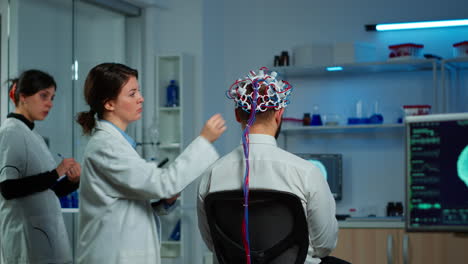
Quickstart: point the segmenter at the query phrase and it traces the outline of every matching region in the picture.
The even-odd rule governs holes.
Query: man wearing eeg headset
[[[280,130],[284,109],[289,103],[289,98],[292,88],[287,82],[276,79],[276,72],[269,72],[267,68],[263,68],[257,73],[251,71],[248,76],[235,82],[227,92],[227,96],[235,101],[235,115],[243,130],[243,145],[238,147],[215,163],[205,172],[199,185],[198,204],[198,210],[199,226],[202,237],[210,250],[214,251],[204,206],[204,200],[208,193],[221,191],[242,189],[244,175],[251,175],[248,188],[253,189],[267,189],[288,192],[296,195],[301,199],[307,219],[309,232],[309,246],[307,258],[305,263],[348,263],[328,256],[335,247],[337,242],[338,225],[335,216],[335,202],[327,183],[319,169],[309,162],[286,151],[281,149],[277,146],[276,139]],[[251,167],[249,173],[244,172],[243,168]],[[245,165],[248,160],[250,165]]]

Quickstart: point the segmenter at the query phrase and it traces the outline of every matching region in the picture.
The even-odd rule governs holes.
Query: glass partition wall
[[[74,120],[77,113],[88,109],[83,98],[83,85],[87,74],[92,67],[103,62],[116,62],[125,63],[125,15],[88,3],[77,0],[10,0],[10,6],[12,31],[9,42],[10,48],[9,78],[15,77],[23,71],[32,68],[46,71],[54,77],[57,83],[57,89],[53,107],[48,117],[43,122],[37,122],[37,131],[46,138],[52,152],[67,157],[73,157],[81,162],[86,142],[86,138],[82,136],[81,128]],[[14,106],[9,102],[8,111],[12,111]]]
[[[57,89],[53,107],[47,118],[41,122],[36,122],[37,131],[46,138],[52,153],[59,154],[68,157],[73,157],[73,134],[71,129],[73,125],[72,117],[74,112],[73,105],[70,100],[74,95],[74,84],[71,78],[70,66],[73,58],[73,1],[49,0],[45,1],[25,0],[16,1],[16,10],[12,9],[12,25],[16,24],[16,30],[12,31],[11,46],[17,47],[15,52],[10,55],[12,64],[10,68],[11,77],[16,77],[25,70],[32,69],[37,69],[47,72],[53,76],[57,84]]]
[[[9,0],[0,1],[0,123],[6,118],[6,114],[8,109],[8,88],[6,84],[9,75],[8,72],[8,59],[9,55],[8,48],[8,39],[9,11]]]

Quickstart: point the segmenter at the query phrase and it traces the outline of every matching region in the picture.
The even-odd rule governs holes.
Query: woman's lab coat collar
[[[113,135],[124,141],[130,146],[134,149],[134,145],[133,147],[132,145],[113,124],[107,121],[96,121],[96,127],[94,133],[98,130],[102,130],[112,134]]]

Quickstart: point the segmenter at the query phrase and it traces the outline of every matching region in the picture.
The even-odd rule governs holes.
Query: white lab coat
[[[1,249],[4,261],[9,264],[71,263],[72,256],[59,201],[56,195],[52,190],[48,189],[25,197],[6,200],[0,194],[0,221]],[[57,165],[52,155],[48,149],[42,137],[36,132],[32,130],[23,122],[15,118],[8,118],[2,125],[0,129],[0,182],[10,179],[17,179],[41,173],[55,169]]]
[[[190,144],[168,168],[161,169],[153,162],[148,162],[142,159],[120,132],[109,123],[97,121],[97,126],[85,150],[80,189],[80,210],[78,256],[78,263],[85,264],[98,264],[105,263],[120,264],[124,263],[135,264],[160,263],[160,243],[152,207],[149,199],[159,199],[172,197],[181,191],[194,180],[219,157],[213,146],[204,137],[199,137]]]

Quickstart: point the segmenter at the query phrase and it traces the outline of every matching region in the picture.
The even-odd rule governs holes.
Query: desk
[[[337,248],[332,253],[332,255],[346,260],[352,263],[365,264],[430,264],[453,263],[464,263],[468,258],[468,236],[451,233],[435,233],[431,232],[423,233],[405,232],[404,221],[339,221],[339,235]]]

